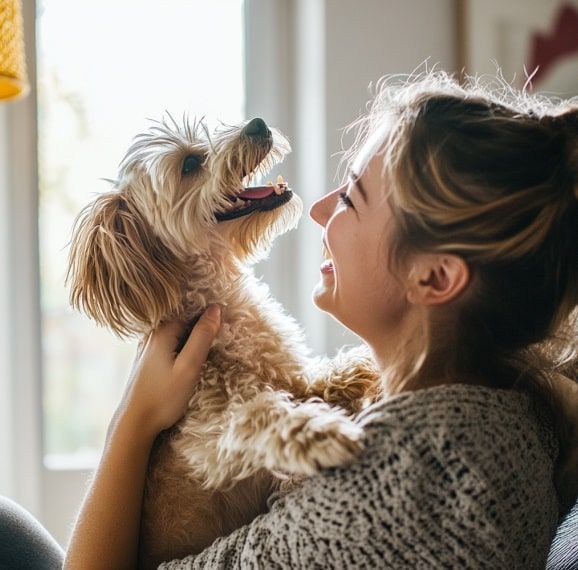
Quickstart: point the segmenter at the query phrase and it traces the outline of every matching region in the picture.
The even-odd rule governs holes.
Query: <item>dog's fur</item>
[[[256,173],[265,173],[290,150],[281,133],[265,131],[257,135],[241,126],[223,128],[210,136],[203,122],[179,125],[169,117],[137,137],[120,166],[120,172],[113,191],[99,196],[78,216],[71,245],[69,276],[72,304],[122,336],[147,334],[164,320],[178,318],[192,323],[211,302],[223,306],[223,323],[185,417],[173,428],[160,435],[152,452],[145,494],[141,540],[141,564],[145,566],[196,552],[265,511],[268,497],[281,486],[282,475],[308,476],[323,468],[350,462],[362,445],[363,427],[352,417],[380,392],[374,363],[364,348],[339,353],[335,360],[309,358],[301,330],[271,297],[267,287],[255,278],[249,266],[267,254],[275,237],[297,225],[303,204],[294,193],[289,201],[270,211],[257,211],[232,220],[217,222],[214,214],[229,209],[235,196]]]

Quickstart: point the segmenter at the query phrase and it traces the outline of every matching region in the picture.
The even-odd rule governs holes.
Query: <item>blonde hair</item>
[[[392,258],[395,264],[414,252],[455,253],[467,262],[473,277],[468,292],[453,304],[455,315],[450,334],[428,329],[432,323],[423,323],[421,348],[397,367],[399,389],[424,373],[429,357],[437,351],[442,353],[443,377],[451,379],[483,377],[497,387],[529,390],[550,407],[558,432],[563,457],[569,431],[557,412],[561,409],[553,388],[557,372],[576,377],[578,280],[578,100],[554,100],[513,88],[499,76],[485,79],[469,77],[462,83],[441,71],[428,71],[407,77],[387,77],[380,80],[368,113],[348,127],[356,133],[354,144],[343,155],[347,162],[384,126],[383,167],[388,180],[388,198],[393,213]]]

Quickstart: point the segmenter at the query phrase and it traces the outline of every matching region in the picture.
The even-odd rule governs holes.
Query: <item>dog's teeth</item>
[[[278,175],[275,187],[274,188],[276,194],[279,195],[283,194],[287,188],[287,186],[282,176]]]
[[[283,175],[282,177],[279,173],[279,176],[277,176],[277,181],[275,185],[275,194],[280,195],[287,190],[287,184],[285,184],[285,180],[283,180]]]

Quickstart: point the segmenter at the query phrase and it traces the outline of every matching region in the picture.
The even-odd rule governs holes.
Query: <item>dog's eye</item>
[[[182,175],[186,175],[195,170],[201,165],[203,161],[203,157],[197,154],[193,154],[187,156],[184,160],[182,170]]]

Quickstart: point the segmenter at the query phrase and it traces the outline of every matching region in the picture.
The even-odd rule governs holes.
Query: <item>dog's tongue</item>
[[[238,198],[245,199],[261,199],[266,197],[270,195],[274,192],[274,188],[271,184],[266,186],[259,186],[247,188],[239,194],[238,193]]]

